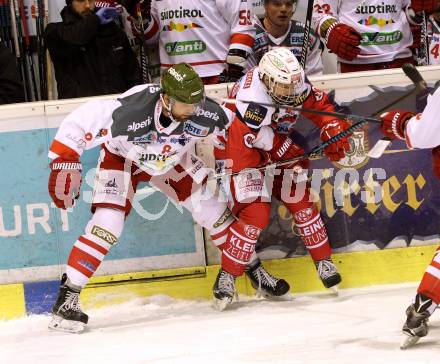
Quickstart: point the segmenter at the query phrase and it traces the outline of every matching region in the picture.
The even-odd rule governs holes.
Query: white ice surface
[[[430,322],[431,333],[414,347],[405,351],[398,349],[402,340],[401,327],[405,319],[404,311],[415,293],[415,285],[373,287],[366,289],[341,290],[337,298],[328,294],[296,296],[291,302],[272,302],[254,298],[243,298],[226,312],[216,312],[208,301],[183,301],[162,297],[155,297],[110,307],[87,311],[90,317],[89,330],[81,334],[49,332],[47,328],[48,316],[39,315],[0,323],[0,363],[91,364],[172,363],[228,363],[281,363],[296,364],[302,363],[336,364],[385,363],[440,363],[440,325],[438,315],[434,314]]]

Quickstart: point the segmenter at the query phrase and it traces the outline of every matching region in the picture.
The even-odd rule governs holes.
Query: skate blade
[[[420,337],[418,336],[409,336],[405,338],[405,339],[400,346],[400,349],[404,350],[413,346],[420,340]]]
[[[66,320],[59,316],[53,315],[52,319],[48,326],[51,330],[63,332],[76,333],[80,333],[84,330],[86,326],[87,325],[82,322],[69,320]]]
[[[275,301],[292,301],[293,299],[293,295],[289,292],[285,293],[284,295],[276,296],[266,292],[257,290],[256,293],[256,297],[260,298],[264,298],[268,300]]]
[[[328,289],[331,294],[335,296],[338,296],[339,294],[339,289],[338,285],[334,285],[336,286],[333,286],[329,288]]]
[[[214,297],[213,305],[216,310],[220,311],[220,312],[225,310],[227,306],[231,304],[232,302],[233,301],[229,298],[227,298],[219,299]]]

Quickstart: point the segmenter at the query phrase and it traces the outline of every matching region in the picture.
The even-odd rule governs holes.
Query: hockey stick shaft
[[[305,71],[306,67],[306,63],[309,46],[310,41],[310,37],[311,23],[313,12],[314,0],[308,0],[307,10],[304,30],[304,34],[303,43],[301,51],[301,57],[300,64]]]
[[[325,111],[300,107],[293,107],[285,105],[266,103],[257,103],[258,105],[263,106],[300,112],[301,113],[308,113],[321,115],[332,116],[336,118],[353,120],[363,120],[367,122],[377,123],[381,123],[381,120],[376,118],[358,115],[335,112]],[[243,100],[231,99],[221,99],[222,102],[233,104],[246,103],[246,104],[255,103],[254,101]]]
[[[294,163],[302,160],[309,159],[319,156],[324,149],[333,144],[337,142],[343,138],[348,136],[355,130],[359,128],[364,125],[367,121],[363,120],[354,124],[345,130],[339,133],[325,142],[316,146],[310,151],[296,157],[288,159],[267,165],[262,167],[252,168],[252,170],[262,170],[274,168]],[[241,172],[215,174],[209,179],[219,179],[227,177],[232,177],[241,174],[246,173],[246,171],[239,171]]]
[[[145,34],[144,36],[145,31],[142,14],[141,8],[141,4],[145,1],[141,0],[137,5],[137,14],[140,25],[140,27],[141,35],[138,37],[141,42],[141,49],[140,56],[143,82],[147,83],[151,83],[151,79],[149,65],[149,61],[147,53],[147,45],[145,39]]]

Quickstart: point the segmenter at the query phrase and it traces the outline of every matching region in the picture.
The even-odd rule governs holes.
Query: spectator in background
[[[2,42],[0,38],[0,105],[4,104],[24,102],[25,100],[24,91],[23,87],[17,67],[16,59],[6,46]]]
[[[114,21],[118,16],[118,10],[113,7],[104,7],[95,12],[95,0],[66,0],[66,7],[61,11],[62,23],[50,23],[47,27],[45,33],[45,39],[54,65],[59,99],[92,96],[107,94],[120,93],[140,83],[140,70],[136,57],[131,48],[127,37]]]
[[[251,22],[250,7],[247,0],[166,0],[156,1],[145,1],[142,5],[144,12],[144,19],[150,20],[144,27],[147,43],[159,42],[160,61],[162,70],[181,62],[185,62],[191,65],[201,77],[205,84],[235,81],[243,75],[247,67],[247,59],[252,50],[255,34],[255,30]],[[140,33],[140,27],[136,24],[135,29]]]
[[[254,18],[254,25],[256,29],[256,37],[253,49],[253,53],[249,59],[249,66],[256,66],[259,62],[264,54],[275,47],[285,47],[292,51],[300,63],[304,37],[304,24],[296,20],[291,19],[297,7],[297,0],[265,0],[264,4],[265,14],[263,19]],[[324,46],[319,37],[318,38],[312,29],[309,36],[309,45],[306,60],[305,72],[307,76],[323,74],[323,66],[321,56]]]
[[[439,50],[440,44],[440,0],[437,0],[437,8],[434,12],[429,18],[427,24],[428,41],[429,47],[428,60],[430,65],[440,65],[440,48]]]
[[[349,72],[398,68],[405,63],[414,63],[411,49],[414,40],[411,32],[420,33],[419,22],[413,11],[433,11],[431,2],[437,0],[412,0],[390,0],[386,2],[375,2],[367,3],[356,0],[315,0],[313,20],[314,28],[324,41],[328,49],[337,55],[341,73]]]

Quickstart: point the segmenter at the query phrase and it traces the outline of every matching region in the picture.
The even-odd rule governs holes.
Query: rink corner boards
[[[90,283],[81,293],[81,302],[85,309],[95,308],[125,302],[137,298],[144,298],[155,295],[165,295],[180,299],[211,299],[213,286],[219,266],[202,266],[145,272],[126,273],[93,278]],[[419,281],[426,267],[431,260],[437,245],[334,254],[333,259],[340,271],[343,278],[340,288],[353,288],[374,285],[413,282]],[[59,281],[31,282],[16,284],[0,285],[0,320],[15,318],[28,314],[43,314],[49,312],[57,296]],[[264,262],[265,267],[272,273],[287,280],[290,284],[292,294],[324,290],[318,278],[313,262],[309,256],[284,259],[268,260]],[[242,277],[237,280],[237,288],[240,294],[252,296],[255,292],[247,278]]]

